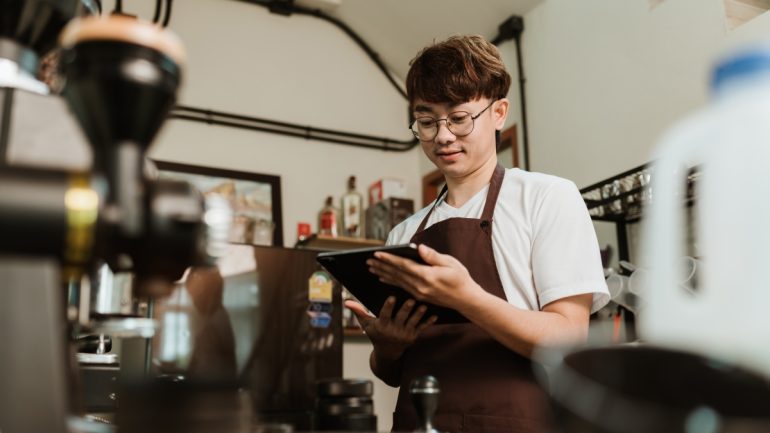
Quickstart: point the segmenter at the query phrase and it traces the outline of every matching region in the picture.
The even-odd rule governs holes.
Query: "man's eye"
[[[436,123],[434,119],[428,119],[418,119],[417,122],[419,127],[424,128],[429,128],[433,127]]]
[[[466,122],[470,120],[470,115],[466,114],[462,113],[464,114],[455,114],[451,116],[450,117],[450,122],[454,124],[461,124]]]

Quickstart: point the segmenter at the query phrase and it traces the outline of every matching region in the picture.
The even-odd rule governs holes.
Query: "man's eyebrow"
[[[423,105],[416,105],[414,109],[414,112],[421,113],[433,113],[433,111],[430,107]]]

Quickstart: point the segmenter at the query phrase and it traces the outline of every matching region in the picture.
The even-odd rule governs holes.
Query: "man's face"
[[[501,128],[505,120],[505,108],[498,105],[508,103],[504,100],[493,101],[483,98],[456,105],[431,103],[420,100],[415,101],[413,114],[418,123],[421,118],[427,118],[429,126],[430,119],[442,119],[436,123],[437,130],[435,137],[428,140],[420,139],[423,150],[428,157],[446,177],[463,177],[477,170],[492,159],[496,160],[495,130]],[[465,129],[461,126],[463,122],[471,122],[472,129],[469,134],[463,135]],[[464,117],[466,113],[472,118]],[[449,127],[444,119],[448,119]]]

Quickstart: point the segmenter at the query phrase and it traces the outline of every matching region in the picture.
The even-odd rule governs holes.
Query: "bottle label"
[[[336,225],[336,220],[334,212],[330,211],[325,211],[321,216],[320,222],[321,228],[320,226],[321,231],[327,233],[332,232]]]
[[[315,271],[309,279],[308,286],[308,299],[312,302],[332,303],[333,283],[331,277],[326,271]]]
[[[361,212],[362,204],[362,198],[358,195],[350,195],[343,198],[344,226],[345,234],[352,236],[356,236],[360,235],[362,214]]]

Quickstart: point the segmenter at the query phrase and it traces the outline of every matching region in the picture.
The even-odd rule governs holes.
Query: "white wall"
[[[407,121],[406,103],[358,46],[333,25],[305,15],[287,17],[270,14],[265,8],[234,1],[210,0],[186,0],[175,3],[170,26],[181,38],[187,48],[189,60],[179,103],[186,105],[307,125],[406,140],[411,138],[404,125]],[[345,192],[348,176],[357,175],[361,193],[373,181],[382,177],[401,177],[406,181],[408,194],[417,201],[421,197],[419,167],[420,149],[402,153],[366,149],[176,120],[167,123],[150,152],[150,156],[156,159],[281,176],[285,246],[295,243],[297,221],[310,222],[316,229],[317,215],[327,194],[338,198]],[[155,0],[134,0],[123,4],[126,11],[148,19],[152,16]],[[105,9],[111,10],[113,3],[105,1]]]
[[[707,101],[709,72],[714,60],[730,46],[767,35],[770,14],[766,14],[730,32],[725,31],[723,0],[666,0],[651,11],[648,0],[547,0],[525,16],[526,27],[523,38],[524,62],[526,70],[530,145],[533,169],[567,177],[584,186],[648,161],[655,140],[676,120]]]
[[[527,88],[531,169],[569,178],[582,187],[647,162],[656,140],[668,126],[707,101],[709,73],[712,64],[728,47],[768,35],[770,14],[765,14],[732,31],[726,30],[722,0],[666,0],[651,11],[648,0],[546,0],[525,16],[523,49]],[[598,224],[600,243],[612,242],[616,236],[610,224]],[[511,70],[516,63],[508,63]]]

